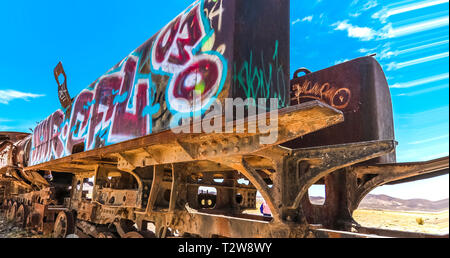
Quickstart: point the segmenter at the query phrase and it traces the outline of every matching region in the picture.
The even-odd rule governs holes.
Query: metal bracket
[[[291,155],[285,159],[285,170],[286,174],[284,179],[286,186],[286,193],[288,198],[284,199],[288,202],[289,209],[297,209],[301,201],[308,190],[313,184],[323,177],[339,169],[361,162],[375,158],[391,152],[395,149],[396,142],[393,140],[387,140],[385,141],[374,141],[327,146],[292,150]]]
[[[58,85],[58,95],[61,105],[64,109],[66,109],[71,106],[72,102],[72,100],[68,91],[67,86],[67,77],[64,70],[61,62],[60,61],[54,69],[54,73],[55,79]],[[64,77],[64,81],[61,83],[59,80],[59,76],[62,74]]]

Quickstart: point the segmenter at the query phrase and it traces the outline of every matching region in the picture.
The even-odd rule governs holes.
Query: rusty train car
[[[416,180],[448,173],[448,157],[426,162],[396,163],[392,106],[388,85],[381,67],[373,57],[363,57],[316,72],[301,68],[289,80],[289,1],[259,0],[200,0],[195,2],[152,37],[72,99],[68,92],[66,75],[60,62],[54,71],[61,108],[39,123],[32,133],[0,132],[0,199],[2,215],[23,227],[55,237],[64,237],[73,234],[83,237],[109,238],[180,237],[342,237],[403,236],[422,237],[427,235],[363,227],[353,220],[352,214],[364,197],[376,187],[385,184]],[[325,184],[326,198],[324,205],[314,205],[309,201],[308,190],[314,184]],[[254,215],[245,211],[256,209],[259,194],[263,197],[271,212],[271,217]],[[230,116],[224,103],[233,103]]]

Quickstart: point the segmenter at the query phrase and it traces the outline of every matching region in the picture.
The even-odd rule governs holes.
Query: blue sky
[[[347,60],[374,53],[384,70],[391,88],[396,138],[398,142],[397,157],[399,162],[426,160],[448,155],[449,143],[449,65],[449,5],[448,1],[438,0],[419,1],[355,0],[334,1],[330,0],[291,0],[291,75],[298,67],[307,67],[314,72]],[[57,88],[53,75],[53,69],[60,60],[63,64],[68,77],[69,92],[74,96],[150,37],[191,3],[187,0],[172,0],[169,5],[162,1],[51,1],[12,1],[2,2],[0,10],[0,20],[2,35],[0,50],[2,61],[0,67],[0,131],[27,131],[58,108]],[[404,197],[417,197],[419,187],[430,200],[448,197],[448,175],[405,186],[382,187],[374,191]]]

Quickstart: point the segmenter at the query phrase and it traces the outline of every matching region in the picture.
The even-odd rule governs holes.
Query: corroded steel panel
[[[388,140],[395,139],[394,133],[392,103],[387,82],[381,67],[373,57],[363,57],[299,77],[291,80],[291,106],[313,100],[318,100],[328,104],[344,112],[344,122],[326,129],[312,133],[284,145],[292,148],[300,148],[316,146],[322,146],[355,142],[378,140]],[[395,162],[395,152],[373,161],[385,163]]]

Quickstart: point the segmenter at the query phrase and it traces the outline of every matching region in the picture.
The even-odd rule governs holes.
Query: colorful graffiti
[[[173,114],[182,113],[189,117],[194,114],[193,103],[194,90],[201,91],[201,111],[205,111],[215,100],[221,91],[226,79],[227,63],[222,54],[210,49],[206,51],[202,48],[215,33],[210,24],[212,17],[206,17],[203,1],[197,1],[153,37],[80,93],[66,110],[58,110],[43,121],[35,128],[32,139],[30,166],[73,154],[80,151],[86,151],[150,134],[154,132],[169,129],[167,121]]]
[[[193,103],[195,90],[201,91],[201,109],[203,110],[209,107],[212,103],[216,95],[221,89],[225,80],[227,67],[226,62],[222,56],[218,53],[209,51],[200,53],[201,48],[209,38],[213,32],[209,26],[202,26],[209,22],[204,17],[203,9],[200,5],[196,5],[188,14],[179,16],[166,26],[159,34],[156,39],[152,49],[152,67],[156,73],[167,74],[171,76],[171,80],[166,93],[166,101],[170,110],[175,112],[188,113],[195,112]]]

